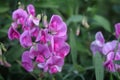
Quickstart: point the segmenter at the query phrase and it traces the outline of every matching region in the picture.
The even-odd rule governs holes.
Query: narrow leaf
[[[93,57],[94,66],[95,68],[95,72],[96,80],[103,80],[104,78],[104,70],[103,63],[100,53],[97,52]]]
[[[74,65],[74,67],[75,67],[77,63],[76,64],[77,60],[77,53],[76,49],[77,51],[76,44],[75,37],[73,32],[71,28],[70,33],[70,41],[71,51],[72,61]]]

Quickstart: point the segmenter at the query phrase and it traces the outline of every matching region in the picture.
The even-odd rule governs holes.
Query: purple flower
[[[116,38],[119,38],[120,36],[120,23],[116,23],[118,24],[115,24],[115,32]]]
[[[32,41],[29,31],[25,31],[21,34],[20,39],[20,43],[24,48],[32,46]]]
[[[35,9],[33,5],[31,4],[30,3],[27,7],[27,12],[28,10],[29,15],[35,16]]]
[[[70,50],[70,46],[66,43],[65,43],[57,50],[56,50],[55,54],[63,58],[65,58],[68,54]]]
[[[54,54],[59,56],[63,58],[68,54],[70,50],[70,46],[66,43],[65,42],[63,39],[56,37],[54,37],[53,49],[54,47],[53,52]]]
[[[30,50],[30,55],[28,55],[32,58],[39,56],[42,56],[47,59],[48,58],[53,54],[51,53],[50,52],[48,46],[44,44],[36,44],[36,46],[32,46]]]
[[[38,53],[38,48],[35,44],[35,46],[33,46],[30,48],[30,52],[29,56],[32,60],[33,59],[37,56],[39,52]]]
[[[39,26],[39,23],[40,19],[36,17],[35,16],[35,9],[33,5],[31,4],[30,3],[27,7],[27,9],[29,16],[27,19],[26,24],[26,26],[32,27],[33,26]]]
[[[95,36],[95,41],[92,42],[90,46],[91,50],[93,53],[94,55],[96,52],[100,52],[101,53],[102,52],[102,48],[105,42],[104,38],[101,32],[97,32]]]
[[[43,30],[43,28],[39,33],[36,39],[36,42],[46,43],[48,39],[48,30],[46,29]]]
[[[10,40],[19,39],[20,35],[20,33],[14,28],[12,27],[14,26],[11,26],[8,31],[8,36]]]
[[[59,37],[65,36],[67,32],[67,26],[66,25],[63,21],[61,17],[57,15],[53,15],[50,21],[49,26],[49,30],[51,33],[52,34]]]
[[[26,27],[33,28],[35,26],[39,26],[40,19],[37,18],[31,15],[26,19],[25,25]]]
[[[103,54],[106,55],[110,53],[108,52],[111,52],[115,50],[117,43],[116,39],[115,41],[114,39],[113,41],[105,43],[103,46],[102,51]]]
[[[41,63],[43,64],[38,64],[38,67],[41,67],[39,68],[43,67],[45,72],[48,71],[49,71],[49,73],[53,74],[54,73],[61,72],[62,68],[62,67],[64,64],[64,59],[59,56],[51,56],[46,62],[45,64]]]
[[[61,72],[63,64],[64,64],[64,59],[68,54],[70,50],[70,46],[66,43],[67,37],[67,27],[65,23],[59,15],[54,15],[52,16],[50,21],[48,25],[47,18],[47,16],[42,16],[42,20],[44,21],[42,21],[44,28],[41,27],[40,29],[39,24],[41,17],[40,15],[37,15],[36,17],[35,7],[31,4],[30,3],[27,7],[27,11],[21,8],[18,9],[13,12],[12,17],[13,21],[14,21],[11,25],[11,26],[8,31],[8,36],[10,40],[17,39],[19,39],[19,41],[22,47],[25,48],[30,49],[29,51],[25,51],[22,55],[22,66],[28,71],[33,71],[33,62],[38,65],[38,67],[47,72],[47,71],[52,74],[54,73]],[[17,31],[18,28],[22,29],[20,30],[21,34]],[[98,38],[97,39],[101,41],[98,36]]]
[[[30,32],[31,36],[35,37],[36,39],[38,35],[40,30],[39,27],[35,27],[31,29]]]
[[[29,51],[25,51],[22,55],[22,65],[26,70],[30,72],[33,71],[33,64],[31,58],[29,56]]]
[[[45,62],[45,59],[43,55],[38,55],[36,58],[36,62],[41,63]]]
[[[18,24],[22,24],[23,25],[25,21],[28,16],[27,12],[21,8],[20,8],[16,10],[15,10],[12,15],[12,18],[15,22],[16,20]]]
[[[114,60],[120,60],[120,53],[119,52],[116,52],[116,56],[114,57],[115,54],[114,52],[111,52],[107,55],[106,61],[104,62],[104,65],[105,67],[108,71],[115,72],[115,71],[120,69],[120,65],[118,65],[114,63]],[[116,67],[116,70],[115,70],[115,67]],[[115,64],[115,65],[114,64]]]

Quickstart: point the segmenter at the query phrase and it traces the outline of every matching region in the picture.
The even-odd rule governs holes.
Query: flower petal
[[[32,46],[32,41],[31,37],[29,33],[29,31],[25,31],[21,34],[20,39],[20,43],[24,48]]]

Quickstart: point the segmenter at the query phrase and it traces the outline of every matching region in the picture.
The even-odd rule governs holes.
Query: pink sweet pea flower
[[[37,28],[36,26],[30,30],[30,32],[31,36],[37,38],[38,35],[40,30],[38,26]]]
[[[53,54],[51,53],[50,52],[48,46],[44,44],[36,44],[36,45],[31,47],[30,51],[30,55],[29,56],[33,59],[38,56],[40,57],[37,57],[43,59],[43,57],[47,59],[48,58]]]
[[[24,48],[32,46],[32,41],[29,31],[25,31],[21,34],[20,39],[20,43]]]
[[[23,25],[25,21],[28,16],[27,12],[21,8],[20,8],[16,10],[15,10],[12,15],[12,19],[15,21],[17,21],[17,24],[22,24]]]
[[[65,23],[59,15],[54,15],[52,16],[50,21],[48,25],[47,18],[47,16],[42,16],[43,22],[43,24],[44,28],[39,28],[39,24],[41,17],[41,15],[37,15],[37,18],[36,16],[35,7],[31,4],[30,3],[27,7],[27,11],[21,8],[18,9],[13,12],[12,17],[12,18],[14,21],[9,29],[8,34],[9,39],[13,40],[14,39],[19,39],[19,41],[22,47],[29,49],[30,49],[29,51],[25,51],[22,55],[22,65],[28,72],[33,71],[33,67],[34,67],[32,62],[36,62],[34,63],[37,64],[39,68],[43,69],[46,73],[47,71],[52,74],[54,73],[61,72],[64,62],[64,58],[66,57],[70,50],[70,46],[66,43],[67,37],[67,27]],[[20,25],[22,30],[21,33],[21,36],[17,29]],[[35,42],[34,40],[35,37]]]
[[[68,54],[70,50],[70,46],[66,43],[65,43],[57,50],[56,50],[55,54],[63,58],[65,58]]]
[[[31,4],[30,3],[27,7],[27,12],[28,10],[29,15],[35,16],[35,9],[33,5]]]
[[[27,19],[26,24],[26,26],[31,26],[29,27],[35,26],[39,26],[40,19],[35,17],[35,9],[33,5],[31,4],[30,3],[27,7],[27,9],[29,16]]]
[[[62,67],[64,64],[64,59],[59,56],[51,56],[46,62],[44,65],[44,69],[45,73],[46,71],[50,71],[48,72],[52,74],[54,73],[61,72],[62,68]],[[42,65],[43,67],[43,64],[39,64],[38,67]]]
[[[37,45],[39,53],[38,55],[43,55],[46,59],[50,57],[52,55],[49,50],[48,46],[44,44],[39,44]]]
[[[31,15],[26,19],[25,26],[32,28],[35,26],[39,26],[40,19],[37,18]]]
[[[26,70],[30,72],[33,71],[33,65],[32,61],[29,56],[29,51],[25,51],[22,55],[22,65]]]
[[[48,39],[48,30],[46,29],[43,30],[42,28],[38,35],[36,39],[36,42],[46,43]]]
[[[32,60],[33,59],[37,56],[39,52],[38,53],[38,48],[35,44],[35,47],[34,45],[30,48],[30,52],[29,56]]]
[[[115,24],[115,34],[116,38],[119,38],[120,36],[120,23],[116,23],[118,24]]]
[[[38,55],[36,58],[36,62],[41,63],[45,62],[45,59],[43,55]]]
[[[20,35],[20,33],[14,28],[12,27],[14,26],[11,26],[8,31],[8,37],[10,40],[19,39]]]
[[[66,35],[67,31],[67,27],[65,23],[63,21],[61,17],[57,15],[53,15],[50,21],[49,25],[48,29],[49,27],[49,30],[51,33],[52,34],[55,36],[61,37]]]
[[[101,53],[102,52],[102,48],[105,42],[104,38],[101,32],[97,32],[95,36],[95,41],[92,42],[90,46],[91,50],[93,53],[94,55],[96,52],[100,52]]]
[[[110,53],[108,52],[114,51],[115,47],[116,49],[117,42],[118,41],[114,40],[113,41],[105,43],[103,46],[102,51],[103,54],[106,55]]]
[[[118,52],[116,54],[115,58],[114,58],[115,53],[114,52],[111,52],[107,55],[106,61],[104,62],[104,65],[107,70],[111,72],[115,72],[115,71],[120,69],[120,65],[118,65],[114,63],[114,60],[120,60],[120,53]],[[116,67],[116,70],[115,70],[115,67]],[[115,64],[115,65],[114,64]]]
[[[51,48],[53,45],[53,50],[52,48],[54,55],[62,56],[61,57],[63,58],[68,54],[70,50],[70,46],[64,41],[64,39],[57,37],[52,38],[54,39],[53,43],[50,44],[52,45]]]

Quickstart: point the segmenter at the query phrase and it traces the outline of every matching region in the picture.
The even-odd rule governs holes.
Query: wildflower
[[[20,35],[20,33],[14,28],[12,27],[14,26],[11,26],[8,31],[8,36],[10,40],[19,39]]]
[[[49,30],[51,33],[52,34],[55,36],[61,37],[66,35],[67,29],[66,25],[63,21],[61,17],[57,15],[53,15],[50,21],[49,26]]]
[[[34,68],[32,61],[28,55],[29,55],[29,51],[25,51],[22,55],[22,65],[26,70],[30,72],[33,71],[33,66]]]
[[[110,71],[113,72],[115,72],[117,69],[117,72],[120,68],[120,65],[114,63],[114,60],[120,60],[120,56],[119,52],[116,52],[116,55],[114,52],[110,52],[107,56],[106,61],[104,63],[105,68]],[[114,58],[114,56],[115,56],[115,57]]]
[[[27,48],[25,47],[31,47],[32,45],[32,41],[31,36],[29,32],[30,31],[24,31],[20,36],[20,43],[23,47]]]
[[[48,71],[49,71],[49,73],[53,74],[54,73],[61,72],[63,64],[64,64],[64,59],[63,59],[59,56],[53,56],[51,57],[47,60],[45,64],[38,64],[38,67],[42,68],[40,67],[45,66],[43,67],[45,72]]]
[[[116,38],[119,38],[120,36],[120,23],[116,23],[118,24],[115,24],[115,34]]]
[[[31,4],[30,3],[27,7],[27,11],[20,8],[14,11],[12,17],[14,22],[12,24],[9,31],[8,30],[8,35],[11,40],[14,39],[19,39],[19,41],[22,47],[28,49],[28,51],[23,52],[22,57],[22,65],[25,69],[26,70],[30,72],[34,70],[34,63],[38,65],[38,68],[42,69],[43,71],[47,72],[47,71],[52,74],[55,73],[60,72],[64,63],[64,59],[68,54],[70,50],[70,46],[68,45],[66,41],[67,39],[67,27],[65,23],[60,16],[56,15],[54,15],[52,16],[50,21],[48,25],[47,20],[47,16],[44,16],[43,19],[43,24],[44,28],[40,28],[39,26],[40,20],[40,15],[36,15],[38,16],[36,17],[35,9],[33,5]],[[17,31],[18,27],[19,25],[21,30],[20,33]]]
[[[95,41],[92,42],[90,46],[91,49],[94,55],[96,52],[100,52],[101,53],[102,52],[102,48],[105,42],[104,38],[101,32],[97,32],[95,36]]]
[[[16,10],[15,10],[12,15],[12,18],[15,22],[16,20],[18,25],[19,24],[23,25],[25,21],[28,16],[27,12],[21,8],[20,8]]]

